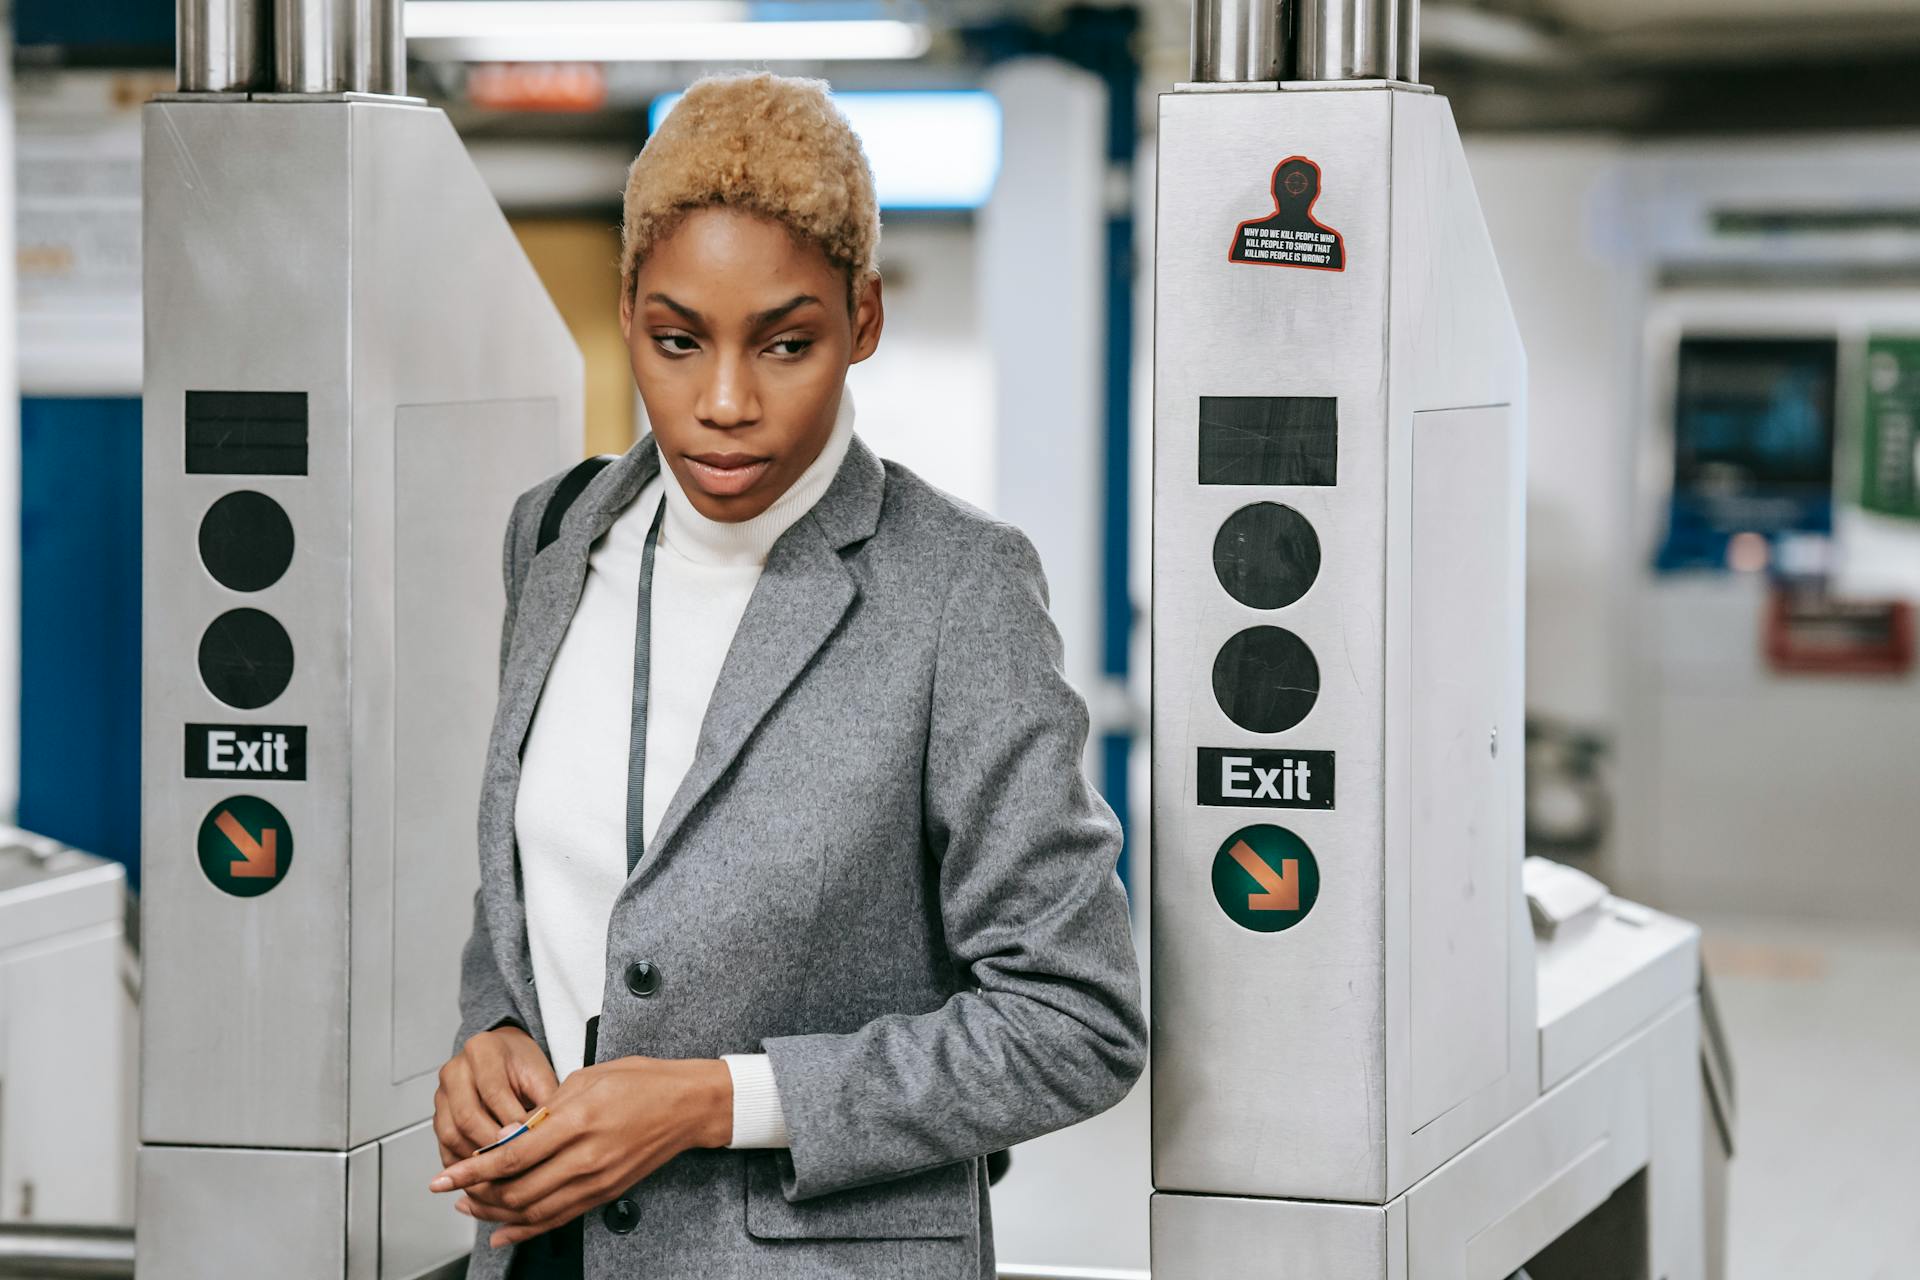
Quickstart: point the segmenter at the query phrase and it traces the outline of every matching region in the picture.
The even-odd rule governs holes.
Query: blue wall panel
[[[21,756],[19,825],[124,863],[136,885],[139,871],[141,581],[141,402],[137,399],[28,399],[21,404]]]
[[[175,0],[16,0],[13,6],[16,43],[28,45],[58,45],[72,48],[156,46],[171,47],[175,38]]]

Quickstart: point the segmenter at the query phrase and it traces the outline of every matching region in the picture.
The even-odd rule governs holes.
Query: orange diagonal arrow
[[[238,851],[242,860],[229,871],[234,878],[272,878],[277,872],[277,831],[271,826],[264,829],[260,841],[256,841],[230,812],[223,809],[216,817],[215,823]]]
[[[1248,894],[1248,909],[1255,911],[1298,911],[1300,898],[1297,858],[1281,859],[1282,871],[1278,874],[1243,841],[1236,841],[1229,852],[1238,864],[1259,883],[1263,892]]]

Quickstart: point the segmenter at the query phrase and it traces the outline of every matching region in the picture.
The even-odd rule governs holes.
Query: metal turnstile
[[[1412,79],[1413,0],[1360,5],[1304,0],[1291,56],[1274,5],[1202,4],[1196,18],[1195,81],[1161,97],[1156,248],[1153,810],[1153,1271],[1154,1279],[1300,1277],[1498,1280],[1531,1263],[1535,1280],[1586,1274],[1694,1280],[1703,1275],[1697,931],[1680,921],[1645,955],[1561,939],[1555,1002],[1542,1005],[1522,873],[1525,357],[1447,102]],[[1607,1243],[1600,1272],[1558,1270],[1549,1248],[1584,1223]]]
[[[322,19],[277,32],[281,90],[261,83],[263,60],[248,53],[266,22],[234,24],[261,3],[198,3],[183,26],[183,87],[146,107],[143,813],[146,930],[138,1199],[139,1274],[146,1280],[252,1275],[400,1280],[429,1273],[468,1250],[473,1224],[425,1188],[440,1162],[429,1123],[436,1078],[457,1029],[458,958],[473,916],[475,815],[500,663],[501,537],[515,496],[581,455],[581,356],[444,114],[398,94],[398,48],[355,51]]]

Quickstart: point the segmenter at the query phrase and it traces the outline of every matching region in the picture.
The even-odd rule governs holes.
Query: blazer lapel
[[[725,659],[703,721],[695,755],[637,869],[635,884],[657,866],[688,817],[739,755],[756,729],[828,640],[859,595],[857,582],[840,552],[870,536],[878,523],[885,476],[881,463],[855,435],[827,493],[774,543]]]
[[[507,975],[521,974],[526,943],[524,912],[519,900],[514,827],[521,754],[530,722],[552,662],[569,625],[584,584],[590,548],[659,469],[658,451],[649,433],[593,479],[568,512],[556,540],[538,552],[524,569],[492,746],[489,750],[481,816],[482,880],[495,906],[491,931],[499,973]],[[516,998],[534,1036],[545,1043],[536,1000]]]
[[[649,433],[593,480],[569,510],[556,539],[532,558],[521,591],[508,667],[504,730],[513,761],[519,760],[531,720],[553,660],[569,626],[584,585],[590,549],[659,470],[659,454]]]

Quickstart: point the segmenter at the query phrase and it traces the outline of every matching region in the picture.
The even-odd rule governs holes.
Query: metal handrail
[[[131,1227],[12,1223],[0,1225],[0,1277],[31,1277],[35,1280],[128,1280],[135,1275],[134,1231]]]

